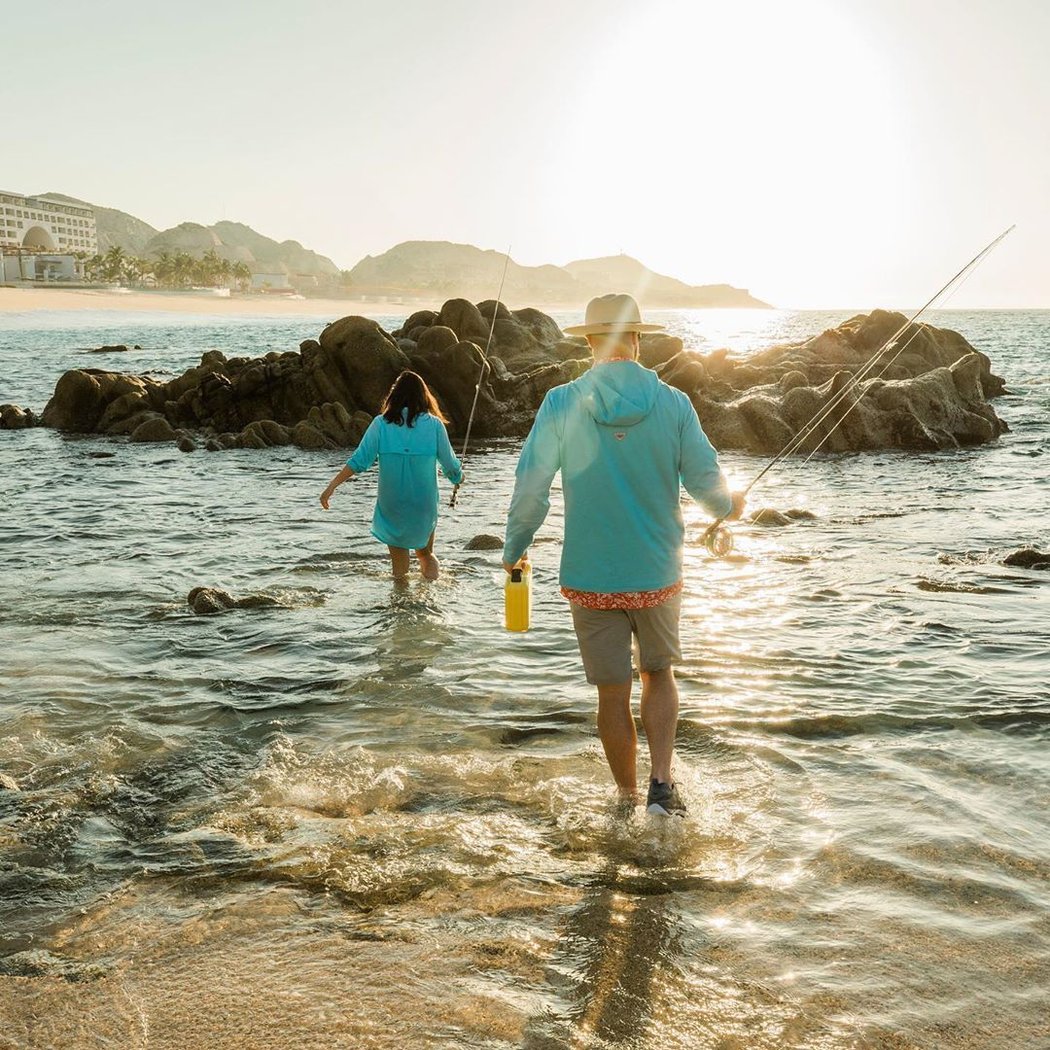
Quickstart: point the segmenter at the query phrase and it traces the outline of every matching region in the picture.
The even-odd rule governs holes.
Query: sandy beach
[[[337,299],[314,299],[254,296],[224,298],[206,294],[132,290],[120,291],[96,289],[22,288],[0,288],[0,314],[46,311],[109,310],[142,312],[163,311],[174,313],[223,316],[283,316],[314,315],[334,318],[354,314],[398,313],[418,308],[423,304]]]

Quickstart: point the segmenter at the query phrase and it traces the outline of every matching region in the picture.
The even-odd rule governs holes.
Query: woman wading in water
[[[440,567],[433,550],[438,503],[436,464],[440,464],[444,476],[455,485],[463,481],[462,465],[453,452],[440,408],[420,375],[405,370],[392,385],[379,415],[374,418],[347,464],[331,481],[319,499],[325,511],[337,487],[355,475],[369,469],[379,459],[378,495],[373,517],[372,534],[388,545],[394,577],[402,578],[408,575],[411,550],[415,550],[424,579],[437,580]]]

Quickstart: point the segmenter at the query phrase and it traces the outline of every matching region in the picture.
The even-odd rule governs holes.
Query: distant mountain
[[[655,273],[627,254],[572,262],[564,267],[581,285],[589,289],[588,297],[612,290],[630,290],[640,303],[651,308],[718,307],[737,307],[768,308],[768,304],[751,296],[748,290],[725,284],[691,286],[674,278]]]
[[[294,240],[278,242],[261,234],[244,224],[224,221],[208,226],[187,222],[167,230],[160,231],[130,214],[99,206],[58,192],[38,195],[94,210],[100,254],[117,245],[129,254],[141,257],[156,256],[163,251],[176,252],[183,251],[198,258],[211,248],[222,257],[246,263],[253,273],[272,273],[311,278],[306,284],[317,284],[338,280],[340,271],[338,267],[329,259],[305,248]]]
[[[246,263],[253,273],[272,273],[324,279],[339,278],[339,268],[329,259],[305,248],[298,242],[290,240],[279,242],[260,234],[245,224],[223,221],[210,226],[187,222],[156,234],[145,247],[144,254],[155,257],[164,251],[174,253],[182,251],[198,257],[211,248],[221,257]]]
[[[349,284],[342,282],[340,268],[331,260],[290,239],[279,243],[240,223],[224,221],[208,226],[187,221],[162,232],[126,212],[98,206],[58,192],[38,195],[94,209],[100,253],[116,245],[129,254],[142,257],[182,251],[199,258],[209,249],[232,261],[244,262],[255,274],[287,274],[293,287],[316,294],[442,299],[461,297],[477,301],[494,298],[505,262],[503,253],[445,241],[406,241],[377,256],[367,256],[349,271]],[[692,286],[673,278],[653,272],[636,259],[621,255],[570,262],[565,265],[522,266],[511,260],[507,268],[504,297],[519,304],[580,306],[593,296],[612,291],[630,291],[644,307],[768,307],[745,290],[724,284]]]
[[[470,245],[433,241],[407,241],[378,256],[367,256],[351,269],[349,276],[350,287],[355,294],[430,296],[436,299],[458,297],[476,300],[494,298],[504,266],[504,254],[491,250],[483,250]],[[563,269],[555,266],[523,267],[511,260],[507,268],[504,295],[518,302],[547,302],[562,301],[574,294],[576,280]]]
[[[511,260],[507,267],[503,297],[515,302],[580,306],[593,296],[612,291],[629,291],[647,307],[768,307],[745,290],[726,285],[693,286],[653,272],[633,258],[623,255],[573,262],[563,267],[548,265],[534,267],[522,266]],[[407,241],[378,256],[368,256],[349,271],[350,287],[354,295],[462,297],[474,300],[493,298],[503,270],[504,256],[499,252],[449,242]]]
[[[143,255],[150,240],[157,235],[158,231],[147,223],[127,213],[114,209],[97,206],[88,202],[59,193],[45,193],[38,196],[92,209],[95,215],[99,252],[103,253],[113,246],[119,246],[127,253],[138,256]]]

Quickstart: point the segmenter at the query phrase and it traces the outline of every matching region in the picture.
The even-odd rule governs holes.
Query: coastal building
[[[95,255],[98,250],[96,223],[92,209],[42,197],[29,197],[0,190],[0,281],[73,279],[77,272],[77,254]]]
[[[251,289],[258,291],[292,291],[293,287],[288,272],[252,272]]]

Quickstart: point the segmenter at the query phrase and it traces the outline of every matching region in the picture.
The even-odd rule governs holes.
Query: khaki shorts
[[[664,670],[681,660],[679,633],[681,598],[680,592],[653,608],[622,610],[595,610],[570,602],[573,621],[588,683],[595,685],[610,685],[629,681],[632,676],[632,641],[638,668],[645,673]]]

